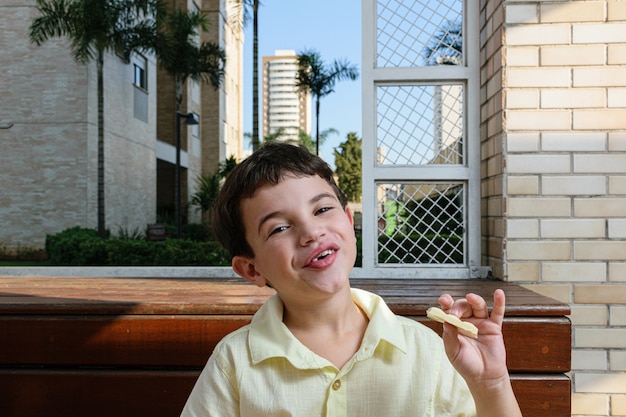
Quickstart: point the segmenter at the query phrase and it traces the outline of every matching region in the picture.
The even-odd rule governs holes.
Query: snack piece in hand
[[[466,336],[474,338],[478,338],[478,330],[476,326],[471,323],[460,320],[457,316],[450,314],[445,313],[444,311],[436,307],[432,307],[427,310],[427,317],[433,320],[443,323],[447,323],[451,324],[456,327],[460,333]]]

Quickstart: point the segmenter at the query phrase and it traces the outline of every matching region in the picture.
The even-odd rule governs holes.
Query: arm
[[[475,324],[479,328],[478,339],[472,339],[459,334],[454,326],[444,323],[443,339],[447,355],[453,365],[466,381],[476,403],[477,417],[521,417],[522,415],[513,392],[506,364],[506,354],[502,332],[502,324],[505,308],[505,293],[501,290],[497,290],[494,294],[494,305],[490,317],[488,312],[487,305],[483,298],[475,294],[468,294],[466,298],[455,301],[450,295],[443,295],[438,299],[443,310]]]

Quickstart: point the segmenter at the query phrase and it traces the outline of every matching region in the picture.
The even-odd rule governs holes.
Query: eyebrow
[[[283,214],[283,210],[278,210],[269,213],[265,215],[260,219],[259,224],[257,230],[260,233],[261,228],[266,222],[275,217],[278,217]],[[314,197],[309,200],[309,204],[314,204],[325,198],[330,198],[338,201],[337,197],[333,194],[329,192],[324,192],[314,196]]]

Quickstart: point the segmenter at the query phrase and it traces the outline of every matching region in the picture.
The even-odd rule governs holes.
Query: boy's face
[[[267,185],[257,190],[253,197],[242,201],[241,206],[247,241],[253,250],[254,258],[236,256],[233,260],[233,267],[237,273],[255,285],[264,286],[269,282],[286,303],[290,299],[299,302],[332,294],[349,286],[348,279],[356,258],[356,240],[353,227],[353,218],[349,209],[343,209],[331,186],[319,176],[302,177],[286,176],[276,185]]]

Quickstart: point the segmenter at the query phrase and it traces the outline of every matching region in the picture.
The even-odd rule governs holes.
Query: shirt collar
[[[375,348],[381,340],[383,340],[406,354],[406,342],[403,329],[397,317],[389,308],[381,297],[366,291],[352,288],[352,297],[355,302],[366,314],[370,321],[363,340],[362,345],[364,346],[368,344]]]
[[[283,304],[277,294],[268,299],[254,316],[251,322],[248,341],[253,364],[256,364],[270,358],[277,357],[287,358],[296,367],[302,369],[320,368],[329,364],[305,347],[291,332],[283,323]],[[370,321],[363,339],[362,347],[356,355],[360,356],[364,347],[369,346],[372,353],[381,340],[406,353],[406,343],[402,327],[394,313],[390,310],[381,297],[363,290],[353,288],[351,291],[353,300],[365,313]]]

